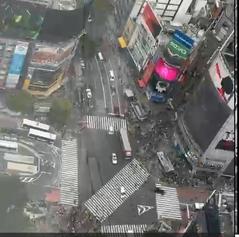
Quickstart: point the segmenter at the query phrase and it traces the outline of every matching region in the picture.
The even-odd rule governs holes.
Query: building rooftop
[[[11,0],[0,0],[0,36],[12,38],[26,39],[30,40],[34,39],[38,39],[42,41],[49,41],[56,42],[63,41],[67,39],[79,36],[83,29],[88,17],[90,8],[90,3],[86,3],[79,8],[71,11],[57,10],[47,8],[43,5],[37,5],[30,2]]]
[[[227,104],[222,101],[210,78],[210,76],[206,73],[202,82],[194,95],[187,105],[186,105],[184,117],[184,122],[186,126],[190,132],[193,138],[203,151],[205,151],[217,132],[228,117],[230,115],[231,111]]]

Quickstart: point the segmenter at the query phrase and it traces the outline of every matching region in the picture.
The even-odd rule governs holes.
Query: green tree
[[[93,6],[97,11],[101,11],[106,13],[112,11],[113,9],[112,0],[94,0],[93,5]]]
[[[96,53],[98,46],[99,48],[99,43],[96,42],[90,38],[88,34],[83,35],[80,39],[80,43],[79,41],[81,51],[84,57],[86,58],[90,58],[94,57],[94,56]]]
[[[61,128],[66,124],[71,114],[72,108],[72,104],[69,100],[65,99],[58,99],[53,101],[50,111],[48,115],[49,121],[53,124],[58,128],[60,129]]]
[[[7,101],[6,99],[7,106],[9,109],[17,112],[26,113],[31,113],[33,110],[34,99],[30,94],[25,91],[20,91],[14,94],[11,94],[7,95]]]

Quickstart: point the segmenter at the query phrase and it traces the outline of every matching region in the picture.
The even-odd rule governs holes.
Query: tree
[[[79,46],[80,44],[80,49],[83,55],[83,57],[88,58],[93,58],[96,53],[97,49],[99,46],[99,44],[94,41],[90,38],[88,34],[83,35],[80,39]]]
[[[49,120],[52,124],[56,125],[57,128],[62,128],[67,122],[71,114],[72,108],[72,104],[69,100],[65,99],[58,99],[53,101],[50,111],[48,115]]]
[[[7,95],[7,101],[6,99],[7,106],[9,109],[17,112],[26,113],[31,113],[33,110],[34,99],[28,92],[24,91],[20,91],[15,94],[11,94]]]
[[[109,11],[113,10],[113,6],[111,0],[94,0],[93,4],[94,8],[98,11],[107,12],[111,12]]]

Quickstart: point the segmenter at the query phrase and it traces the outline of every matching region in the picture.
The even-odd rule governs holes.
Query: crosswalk
[[[163,195],[158,193],[156,193],[156,201],[157,215],[159,220],[162,218],[172,219],[176,219],[180,220],[182,219],[181,216],[180,206],[178,196],[176,188],[163,186],[159,184],[156,184],[156,187],[158,187],[163,190],[164,190],[165,193]]]
[[[129,163],[122,169],[108,182],[88,200],[84,204],[95,217],[101,222],[102,222],[109,216],[122,204],[137,190],[141,187],[141,186],[148,178],[149,174],[141,165],[136,159],[134,159]],[[120,188],[123,186],[126,194],[124,198],[121,198]]]
[[[116,131],[120,130],[120,128],[127,128],[127,123],[125,119],[113,117],[99,116],[95,116],[88,115],[85,119],[87,128],[103,130],[109,130],[109,127],[112,126],[113,126]]]
[[[106,234],[108,235],[106,236],[113,236],[111,237],[124,236],[121,234],[126,233],[134,233],[133,237],[134,236],[141,236],[148,227],[148,226],[144,224],[140,224],[138,225],[102,225],[101,228],[101,233]]]
[[[34,181],[34,178],[30,177],[20,177],[19,180],[20,178],[20,182],[26,183],[30,183]]]
[[[74,140],[68,141],[62,141],[62,161],[61,182],[61,192],[60,203],[64,205],[77,206],[78,206],[78,156],[78,152],[77,141],[75,138]]]

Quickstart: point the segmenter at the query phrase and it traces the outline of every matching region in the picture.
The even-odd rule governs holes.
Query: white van
[[[98,57],[100,61],[103,61],[104,60],[103,56],[101,52],[98,52]]]
[[[110,81],[114,81],[115,78],[113,70],[111,70],[109,71]]]

